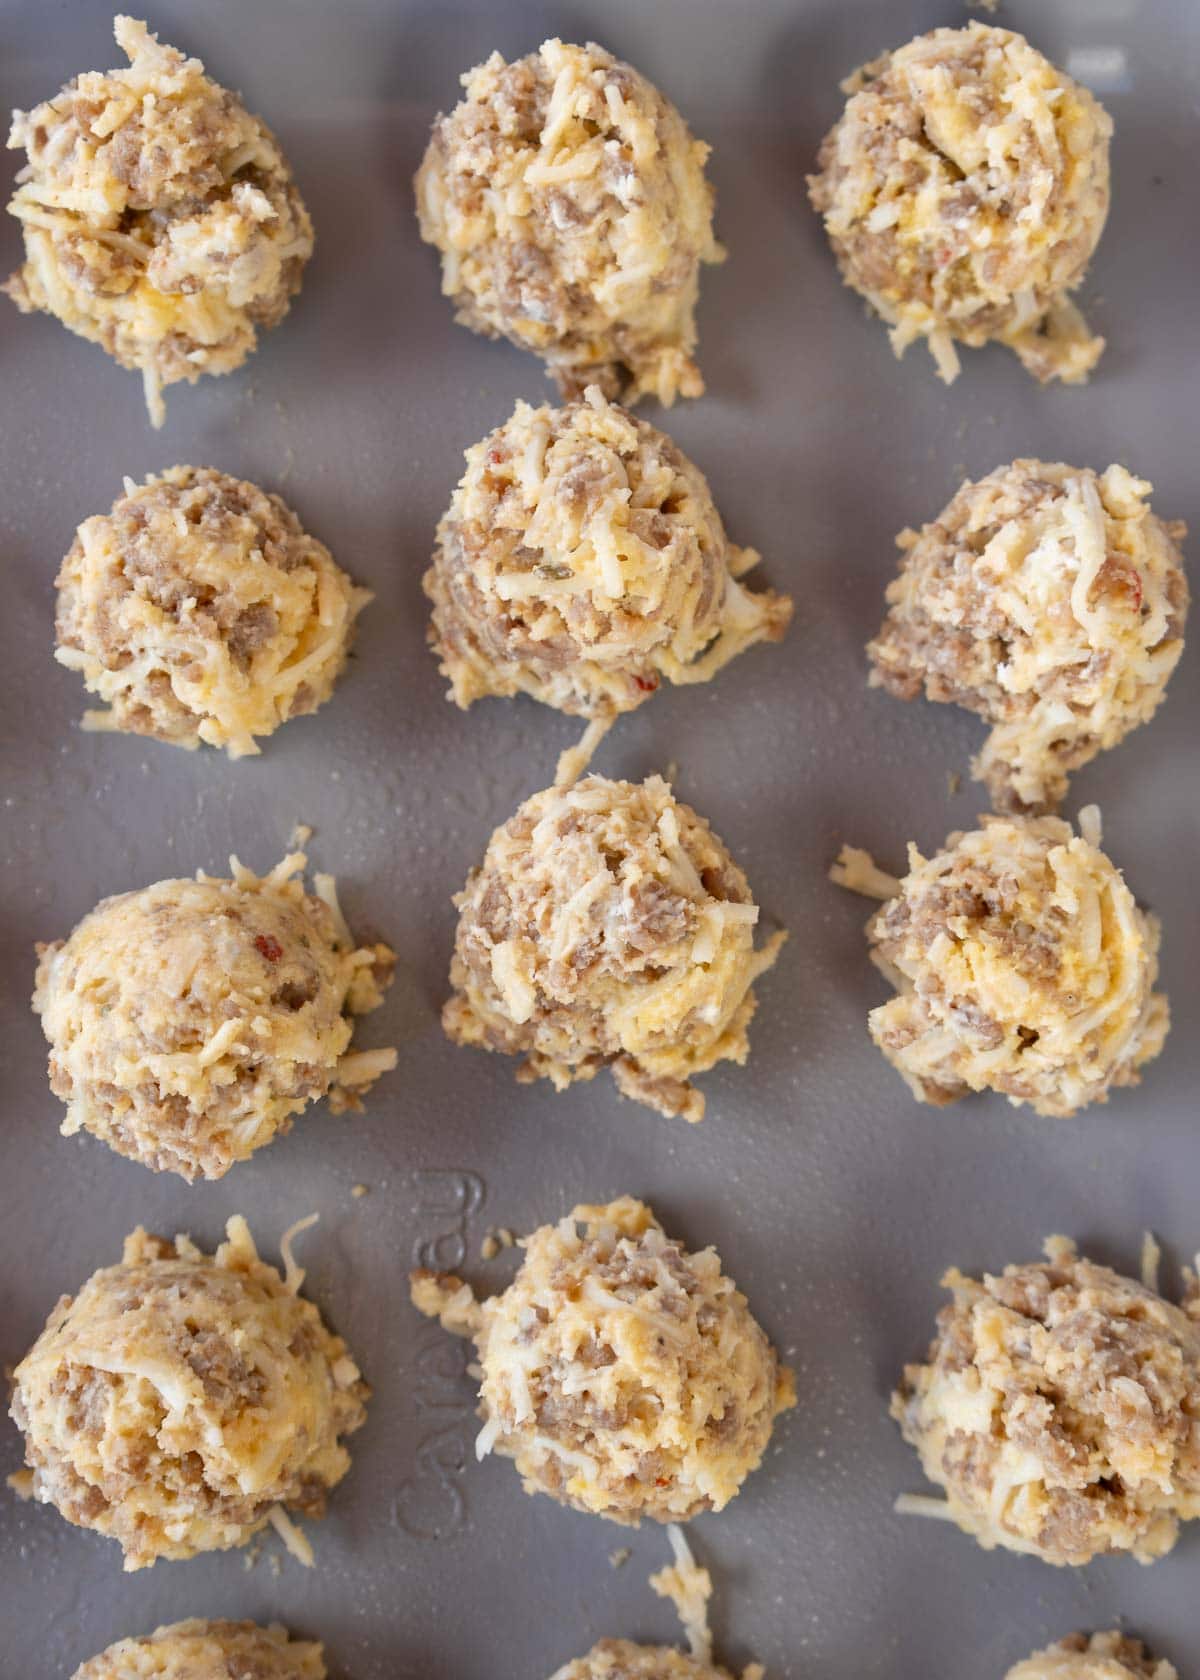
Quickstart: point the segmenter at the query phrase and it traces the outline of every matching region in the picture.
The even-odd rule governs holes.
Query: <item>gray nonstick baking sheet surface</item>
[[[892,1515],[894,1496],[922,1482],[885,1409],[893,1379],[930,1337],[943,1267],[1000,1268],[1062,1230],[1103,1260],[1134,1271],[1144,1228],[1164,1242],[1168,1286],[1200,1241],[1196,661],[1187,656],[1156,721],[1076,778],[1068,810],[1099,802],[1109,851],[1163,920],[1174,1032],[1141,1087],[1074,1121],[1044,1122],[995,1098],[921,1109],[869,1044],[863,1017],[884,994],[861,939],[867,906],[827,884],[825,870],[843,838],[896,862],[910,837],[928,849],[984,807],[964,771],[981,729],[964,714],[867,691],[862,644],[878,623],[897,529],[934,515],[960,481],[1023,453],[1100,467],[1119,459],[1154,480],[1156,510],[1200,527],[1195,431],[1199,10],[1187,0],[1009,0],[998,16],[1096,88],[1116,119],[1114,207],[1084,298],[1111,347],[1089,388],[1039,390],[1003,350],[965,354],[962,379],[946,391],[919,347],[901,364],[837,275],[803,188],[817,142],[840,108],[837,80],[875,51],[970,15],[954,0],[562,0],[562,4],[379,0],[156,0],[149,22],[237,89],[281,136],[315,220],[318,250],[293,313],[237,376],[170,391],[164,432],[149,430],[138,380],[49,320],[0,305],[3,748],[3,1169],[0,1173],[0,1359],[15,1364],[59,1295],[111,1260],[136,1222],[213,1244],[230,1212],[244,1211],[267,1255],[297,1216],[322,1215],[300,1244],[310,1292],[359,1356],[376,1396],[305,1572],[276,1543],[123,1576],[116,1546],[6,1495],[0,1501],[0,1675],[61,1676],[113,1639],[189,1615],[275,1618],[324,1641],[337,1680],[432,1676],[539,1680],[602,1635],[674,1638],[674,1616],[645,1586],[667,1555],[661,1530],[628,1531],[524,1496],[509,1463],[476,1463],[464,1351],[410,1311],[404,1274],[415,1261],[461,1266],[480,1284],[506,1278],[514,1259],[479,1260],[489,1226],[526,1230],[584,1201],[637,1192],[695,1247],[712,1241],[797,1371],[800,1402],[739,1499],[689,1532],[717,1580],[714,1623],[724,1660],[806,1680],[995,1680],[1036,1646],[1076,1628],[1127,1624],[1188,1672],[1197,1659],[1199,1533],[1150,1569],[1117,1560],[1070,1572],[976,1546],[949,1526]],[[698,1130],[620,1101],[607,1077],[564,1093],[515,1086],[511,1062],[449,1046],[438,1027],[459,886],[494,826],[550,777],[578,724],[521,700],[452,710],[426,646],[421,574],[466,446],[547,385],[536,361],[456,328],[415,225],[410,184],[434,112],[455,102],[458,74],[496,49],[516,56],[553,34],[600,41],[657,80],[709,142],[728,263],[704,275],[700,327],[707,396],[674,409],[665,425],[708,474],[733,539],[762,549],[766,578],[796,595],[796,623],[783,648],[752,651],[707,688],[662,693],[608,738],[596,767],[635,778],[674,764],[677,783],[744,863],[766,916],[792,931],[778,969],[762,982],[750,1064],[707,1076],[708,1116]],[[152,1175],[90,1140],[61,1139],[30,994],[33,941],[63,935],[101,896],[240,857],[269,868],[299,820],[314,826],[313,862],[337,873],[351,923],[399,950],[397,985],[361,1040],[399,1044],[401,1061],[358,1118],[310,1111],[289,1136],[212,1186]],[[83,687],[52,661],[53,575],[79,520],[110,505],[122,482],[180,461],[216,466],[281,491],[376,599],[335,700],[243,762],[79,730]],[[0,3],[0,104],[29,106],[80,70],[114,64],[110,6],[89,0]],[[3,217],[0,268],[19,261],[17,225]],[[21,1443],[8,1424],[0,1471],[17,1469]]]

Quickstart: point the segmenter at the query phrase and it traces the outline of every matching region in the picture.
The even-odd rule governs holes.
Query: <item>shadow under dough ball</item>
[[[316,1308],[297,1294],[304,1277],[284,1245],[285,1276],[259,1259],[245,1220],[237,1215],[227,1225],[227,1242],[206,1256],[185,1235],[169,1242],[137,1229],[126,1241],[121,1264],[95,1272],[74,1297],[61,1298],[41,1335],[13,1374],[12,1416],[23,1435],[36,1500],[53,1505],[68,1521],[119,1541],[127,1570],[242,1545],[272,1522],[309,1562],[307,1544],[281,1508],[323,1516],[327,1494],[346,1474],[351,1460],[342,1439],[363,1425],[369,1392],[344,1343],[326,1328]]]
[[[334,1111],[360,1106],[362,1094],[397,1062],[395,1050],[350,1051],[354,1017],[379,1005],[395,959],[388,946],[357,946],[342,917],[331,876],[317,876],[313,894],[303,888],[304,853],[293,853],[262,879],[232,859],[233,879],[170,880],[104,900],[63,940],[40,946],[34,1004],[49,1044],[50,1088],[67,1104],[63,1133],[90,1132],[119,1153],[156,1170],[214,1179],[290,1128],[293,1116],[326,1094]]]
[[[897,539],[904,553],[899,575],[887,589],[888,615],[869,647],[872,683],[901,698],[954,702],[982,716],[992,728],[971,773],[986,784],[996,809],[1052,811],[1067,794],[1068,775],[1153,717],[1183,650],[1189,592],[1179,545],[1187,528],[1157,519],[1148,503],[1151,485],[1113,464],[1104,473],[1022,458],[976,482],[966,482],[936,520]]]
[[[150,420],[158,428],[166,417],[161,389],[173,383],[233,371],[255,350],[259,333],[285,317],[313,248],[313,227],[274,135],[231,93],[204,75],[202,63],[158,42],[143,23],[118,14],[113,33],[130,60],[128,69],[81,73],[48,102],[15,115],[8,144],[27,153],[9,209],[21,222],[27,259],[5,287],[22,313],[44,309],[77,334],[102,346],[121,366],[142,372]]]
[[[518,406],[511,418],[466,453],[467,470],[438,529],[437,547],[423,586],[433,604],[432,643],[456,704],[465,708],[481,696],[526,694],[563,712],[593,719],[598,725],[561,768],[580,773],[599,736],[617,715],[639,707],[665,680],[677,685],[703,682],[755,642],[780,640],[791,618],[792,601],[771,591],[751,592],[736,580],[758,563],[758,553],[729,543],[705,477],[663,432],[615,406],[591,386],[584,400],[562,408]]]
[[[571,787],[554,787],[532,797],[492,836],[481,864],[454,901],[460,913],[450,975],[453,994],[443,1009],[443,1029],[454,1042],[524,1057],[517,1079],[549,1078],[558,1090],[609,1067],[621,1093],[669,1117],[701,1120],[706,1102],[690,1079],[726,1059],[742,1065],[749,1054],[747,1028],[756,1007],[753,984],[774,962],[786,936],[778,931],[757,951],[753,940],[759,913],[744,875],[706,823],[657,776],[635,784],[592,775]]]
[[[1114,1630],[1091,1635],[1075,1634],[1053,1644],[1014,1666],[1005,1680],[1180,1680],[1176,1670],[1167,1660],[1156,1661],[1139,1641]]]
[[[1014,32],[975,22],[961,29],[940,28],[864,66],[842,85],[849,97],[843,114],[823,142],[809,187],[812,205],[821,214],[844,281],[862,295],[891,327],[891,341],[898,356],[917,338],[927,341],[942,379],[951,383],[961,370],[955,342],[976,348],[992,340],[1009,346],[1039,380],[1083,381],[1101,356],[1105,341],[1092,335],[1069,294],[1082,283],[1108,212],[1110,117],[1094,97]]]
[[[1120,873],[1099,846],[1098,812],[1087,807],[1079,836],[1060,818],[984,816],[979,830],[950,834],[943,849],[927,859],[910,845],[908,873],[900,881],[884,876],[860,889],[886,900],[867,926],[871,958],[898,995],[869,1013],[870,1035],[919,1101],[943,1106],[973,1091],[995,1090],[1047,1117],[1070,1117],[1118,1088],[1138,1084],[1142,1067],[1160,1053],[1169,1028],[1168,999],[1156,990],[1160,928],[1156,918],[1139,908]],[[856,888],[863,854],[847,851],[832,874],[840,884]]]
[[[702,394],[704,385],[693,355],[700,265],[723,259],[712,230],[714,194],[703,170],[709,147],[693,139],[677,109],[643,76],[593,43],[582,47],[551,39],[536,52],[509,64],[497,53],[462,78],[467,96],[448,116],[439,116],[415,183],[421,237],[441,253],[443,293],[453,300],[459,322],[489,337],[502,337],[541,356],[565,397],[596,383],[609,397],[652,395],[665,404]]]
[[[907,1367],[891,1408],[906,1440],[917,1449],[926,1475],[946,1492],[945,1514],[987,1549],[997,1546],[1039,1557],[1049,1564],[1079,1566],[1108,1553],[1128,1553],[1147,1564],[1172,1549],[1182,1520],[1200,1516],[1200,1302],[1193,1273],[1182,1309],[1153,1290],[1077,1256],[1073,1243],[1056,1236],[1045,1244],[1046,1262],[1016,1265],[978,1281],[951,1269],[942,1281],[954,1298],[942,1311],[926,1363]]]
[[[77,1668],[71,1680],[228,1680],[327,1680],[321,1644],[290,1640],[282,1626],[260,1626],[252,1622],[191,1619],[155,1629],[151,1634],[118,1641]]]
[[[459,1278],[425,1271],[412,1274],[413,1304],[451,1331],[474,1340],[481,1372],[479,1456],[494,1451],[513,1459],[527,1493],[546,1493],[563,1504],[636,1526],[643,1517],[670,1524],[727,1505],[762,1459],[777,1415],[796,1403],[793,1380],[711,1247],[693,1254],[665,1234],[647,1205],[627,1196],[606,1206],[580,1206],[557,1224],[541,1227],[524,1241],[525,1258],[512,1284],[501,1294],[479,1303]]]
[[[313,712],[330,697],[349,655],[357,615],[373,597],[354,583],[279,497],[218,471],[181,466],[126,488],[109,513],[84,520],[57,576],[57,661],[80,674],[107,709],[85,713],[84,728],[134,733],[190,749],[206,744],[224,748],[232,759],[259,753],[256,737],[267,737],[289,718]]]

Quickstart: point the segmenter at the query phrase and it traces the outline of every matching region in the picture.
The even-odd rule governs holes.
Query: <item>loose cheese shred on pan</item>
[[[829,869],[829,877],[835,884],[860,895],[879,900],[887,900],[896,896],[900,889],[900,881],[877,866],[870,853],[865,850],[843,844],[835,864]]]
[[[955,1517],[949,1503],[946,1499],[927,1495],[901,1494],[894,1499],[893,1508],[897,1514],[918,1516],[943,1521],[955,1521]]]
[[[697,1563],[680,1527],[673,1523],[668,1525],[667,1532],[674,1557],[674,1564],[649,1576],[649,1583],[654,1593],[673,1602],[679,1615],[692,1657],[707,1663],[712,1658],[712,1637],[708,1621],[708,1601],[712,1593],[711,1573]]]
[[[321,1216],[315,1212],[297,1220],[285,1230],[280,1240],[280,1251],[284,1264],[284,1283],[291,1293],[298,1294],[303,1284],[306,1274],[303,1268],[295,1261],[292,1245],[295,1238],[318,1223]]]
[[[311,1544],[301,1529],[291,1519],[281,1505],[275,1505],[268,1511],[268,1521],[280,1538],[289,1554],[304,1567],[314,1568],[315,1558]]]

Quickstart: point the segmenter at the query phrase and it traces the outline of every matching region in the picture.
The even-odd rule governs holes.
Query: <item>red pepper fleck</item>
[[[643,677],[636,674],[633,679],[635,684],[642,692],[647,694],[655,692],[659,684],[659,679],[657,676],[649,677]]]
[[[506,457],[503,451],[498,448],[491,448],[488,452],[488,460],[490,464],[497,465],[504,461]]]
[[[655,1487],[664,1488],[670,1486],[670,1478],[659,1477],[655,1479]]]
[[[272,936],[261,934],[254,938],[254,945],[265,960],[273,964],[277,962],[283,954],[283,949],[279,942]]]

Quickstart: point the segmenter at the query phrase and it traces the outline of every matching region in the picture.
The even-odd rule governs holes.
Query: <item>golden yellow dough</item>
[[[523,1241],[526,1258],[506,1291],[480,1304],[457,1278],[428,1272],[413,1273],[413,1300],[421,1311],[474,1340],[481,1370],[479,1457],[493,1450],[513,1459],[527,1493],[545,1492],[566,1505],[635,1525],[644,1517],[670,1523],[725,1506],[763,1458],[776,1416],[795,1403],[793,1382],[712,1248],[692,1254],[666,1235],[647,1205],[627,1196],[606,1206],[580,1206],[556,1225],[543,1226]]]
[[[979,1282],[951,1269],[942,1280],[954,1299],[941,1313],[926,1364],[909,1366],[891,1407],[906,1440],[917,1448],[925,1474],[946,1492],[945,1514],[984,1546],[1029,1553],[1055,1565],[1080,1565],[1107,1553],[1129,1553],[1146,1564],[1173,1547],[1181,1520],[1200,1516],[1200,1304],[1192,1274],[1184,1309],[1170,1304],[1149,1288],[1077,1256],[1074,1245],[1060,1236],[1045,1243],[1046,1262],[1012,1266]]]
[[[978,713],[992,726],[986,744],[971,768],[1000,809],[1049,810],[1066,795],[1068,775],[1153,716],[1181,654],[1189,594],[1178,544],[1186,528],[1158,520],[1149,507],[1150,484],[1115,464],[1102,473],[1022,458],[961,489],[934,521],[897,539],[905,554],[899,575],[887,590],[888,616],[869,648],[873,682],[902,697],[954,702]]]
[[[368,1391],[344,1343],[326,1329],[315,1306],[297,1295],[303,1276],[285,1251],[287,1277],[259,1259],[244,1218],[229,1220],[226,1240],[210,1258],[183,1235],[171,1243],[138,1229],[126,1240],[121,1264],[97,1271],[76,1294],[60,1299],[39,1338],[13,1374],[12,1416],[23,1434],[36,1499],[54,1505],[69,1522],[118,1540],[127,1570],[244,1544],[288,1507],[315,1518],[324,1514],[326,1495],[345,1475],[351,1462],[342,1438],[363,1425]]]
[[[846,283],[863,295],[889,326],[896,354],[921,337],[929,344],[941,377],[950,383],[960,371],[955,342],[974,348],[993,340],[1009,346],[1038,380],[1082,381],[1095,366],[1105,342],[1091,334],[1069,294],[1081,284],[1108,212],[1110,118],[1095,98],[1014,32],[974,21],[962,29],[937,29],[866,65],[842,86],[849,96],[844,113],[823,142],[809,187]]]
[[[1058,818],[984,816],[979,830],[950,834],[943,849],[927,859],[910,844],[908,874],[899,882],[883,877],[875,892],[887,900],[867,925],[871,957],[899,994],[869,1014],[870,1035],[919,1100],[941,1106],[974,1091],[995,1090],[1045,1116],[1066,1117],[1139,1080],[1139,1069],[1160,1052],[1170,1024],[1167,998],[1155,990],[1160,924],[1139,908],[1118,870],[1100,848],[1088,809],[1089,840]],[[844,861],[833,878],[854,886]]]
[[[285,1629],[275,1625],[264,1627],[251,1622],[191,1619],[158,1628],[150,1635],[120,1640],[76,1669],[73,1680],[327,1680],[321,1644],[290,1639]]]
[[[235,95],[204,76],[202,63],[158,42],[143,23],[119,14],[114,21],[115,39],[131,61],[127,69],[83,73],[34,110],[15,113],[8,145],[27,154],[9,210],[21,221],[27,259],[5,288],[22,311],[47,310],[72,331],[102,346],[121,366],[142,372],[152,423],[164,422],[163,386],[232,371],[256,348],[258,333],[283,319],[313,248],[312,224],[275,138]]]
[[[555,1672],[550,1680],[732,1680],[727,1670],[696,1659],[671,1647],[641,1645],[622,1639],[602,1639],[583,1657],[568,1663]]]
[[[729,542],[703,473],[660,431],[608,401],[592,386],[583,401],[559,409],[518,404],[512,417],[466,453],[467,470],[439,527],[434,559],[423,585],[433,604],[432,642],[456,703],[464,707],[483,695],[525,694],[567,713],[609,720],[640,705],[665,680],[676,684],[706,681],[748,645],[781,638],[791,617],[792,601],[769,591],[751,593],[737,581],[760,557]]]
[[[709,147],[693,139],[677,109],[639,73],[594,44],[580,47],[551,38],[537,52],[507,64],[498,52],[462,78],[467,97],[447,116],[439,116],[415,183],[421,236],[441,252],[443,293],[454,301],[459,322],[490,337],[501,336],[541,357],[566,397],[593,383],[632,402],[646,393],[669,405],[677,395],[699,396],[705,388],[693,356],[700,265],[723,258],[712,232],[713,192],[703,173]]]
[[[157,1170],[214,1179],[290,1128],[293,1116],[328,1092],[334,1111],[353,1106],[381,1073],[395,1066],[395,1050],[351,1052],[352,1017],[378,1006],[395,958],[386,945],[357,946],[338,909],[332,878],[318,875],[312,895],[303,886],[304,853],[293,853],[262,879],[232,859],[233,879],[170,880],[104,900],[63,940],[40,946],[34,1004],[50,1046],[49,1083],[68,1106],[62,1129],[67,1136],[86,1129],[121,1154]]]
[[[609,1066],[622,1094],[670,1116],[701,1120],[705,1101],[690,1079],[725,1059],[743,1064],[749,1053],[747,1028],[756,1005],[752,984],[774,961],[785,936],[777,932],[757,951],[753,939],[759,914],[745,877],[709,826],[656,776],[634,784],[593,775],[568,788],[553,788],[533,796],[492,836],[483,860],[454,901],[460,912],[450,976],[453,995],[443,1010],[443,1029],[456,1042],[524,1057],[518,1079],[549,1078],[559,1091]]]
[[[255,738],[270,735],[286,719],[313,711],[329,698],[350,650],[357,615],[372,597],[338,568],[327,548],[305,532],[295,514],[279,497],[218,471],[180,466],[137,485],[130,480],[109,513],[84,520],[57,576],[57,660],[78,672],[107,709],[85,714],[85,728],[132,732],[193,749],[204,743],[223,748],[234,758],[259,753]]]
[[[1116,1631],[1092,1634],[1075,1634],[1055,1643],[1013,1667],[1005,1680],[1179,1680],[1176,1669],[1166,1660],[1154,1661],[1141,1642]]]

